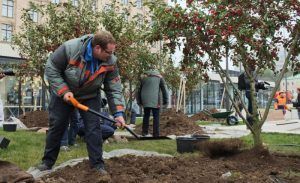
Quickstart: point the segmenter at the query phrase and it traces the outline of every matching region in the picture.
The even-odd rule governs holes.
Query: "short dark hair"
[[[116,44],[115,38],[113,36],[110,32],[101,30],[102,31],[99,31],[95,34],[93,39],[92,40],[92,47],[96,47],[94,46],[99,45],[101,48],[106,49],[108,44],[110,43],[111,44]]]

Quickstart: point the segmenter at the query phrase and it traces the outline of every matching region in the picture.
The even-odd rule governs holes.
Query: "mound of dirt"
[[[89,168],[89,162],[85,161],[76,165],[73,167],[67,167],[44,177],[42,179],[39,183],[61,183],[65,182],[74,183],[80,182],[84,183],[91,182],[97,183],[104,182],[134,182],[149,183],[172,182],[176,183],[205,182],[253,182],[257,183],[274,182],[272,179],[276,178],[281,180],[281,182],[295,182],[299,181],[300,161],[300,157],[283,157],[275,156],[273,161],[264,161],[263,159],[257,158],[258,155],[253,151],[246,151],[236,155],[231,158],[226,157],[218,159],[213,159],[203,156],[184,156],[171,158],[169,157],[148,157],[126,156],[106,160],[106,169],[109,173],[109,175],[101,176],[96,172]],[[297,172],[291,175],[287,172]],[[230,174],[228,177],[223,175]]]
[[[33,183],[34,181],[34,179],[32,175],[24,171],[14,164],[11,163],[6,161],[1,161],[0,159],[0,182],[3,183]]]
[[[35,127],[48,127],[49,119],[48,115],[48,111],[41,111],[37,110],[37,111],[30,112],[26,112],[25,115],[23,115],[19,116],[19,120],[21,120],[26,126],[26,127],[30,128]]]
[[[245,146],[244,142],[240,139],[224,139],[226,140],[218,141],[207,141],[196,144],[196,146],[195,148],[199,150],[211,158],[215,158],[227,156],[231,156],[240,152],[241,150],[241,148],[245,147]]]
[[[224,119],[217,119],[212,117],[204,112],[200,111],[201,112],[197,113],[190,117],[191,120],[194,121],[204,121],[219,122],[223,122],[226,120]],[[217,109],[213,108],[214,109],[210,109],[209,112],[211,113],[215,113],[220,112]]]
[[[190,120],[188,116],[181,112],[176,113],[176,111],[172,109],[168,109],[161,113],[160,118],[160,136],[175,135],[196,134],[202,134],[204,133],[201,127],[198,126],[194,121]],[[139,134],[143,133],[142,132],[142,125],[137,125],[135,131]],[[149,132],[151,135],[153,131],[153,126],[150,119]]]

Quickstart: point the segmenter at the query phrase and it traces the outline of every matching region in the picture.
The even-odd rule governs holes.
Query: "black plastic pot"
[[[17,127],[17,124],[3,124],[3,130],[6,131],[11,132],[15,132]]]
[[[3,148],[7,148],[10,142],[10,140],[2,136],[0,136],[0,148],[5,149]]]
[[[182,153],[191,153],[195,151],[196,144],[198,144],[200,142],[208,140],[211,137],[204,135],[194,135],[191,137],[177,137],[176,140],[177,148],[177,152]]]

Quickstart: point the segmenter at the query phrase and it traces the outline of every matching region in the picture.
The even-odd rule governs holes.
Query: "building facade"
[[[226,110],[226,94],[223,83],[219,75],[215,73],[209,73],[210,80],[207,83],[201,82],[198,85],[188,96],[186,106],[186,110],[188,114],[194,114],[204,109],[212,109],[214,108],[220,110]],[[259,90],[257,93],[257,100],[259,108],[263,108],[267,106],[267,102],[271,95],[271,91],[274,87],[274,82],[270,82],[271,86],[268,90]],[[239,71],[229,70],[231,79],[237,88],[238,77],[241,72]],[[239,91],[246,105],[249,103],[245,95],[245,91]],[[234,97],[233,88],[230,88],[230,95]],[[229,110],[234,109],[229,101]]]
[[[13,50],[11,43],[13,35],[21,31],[20,27],[22,24],[21,18],[24,9],[28,9],[31,2],[44,5],[50,3],[54,3],[56,4],[69,2],[67,0],[0,0],[0,25],[1,29],[0,38],[0,71],[10,68],[10,64],[20,63],[24,61],[21,57],[17,50]],[[41,91],[41,81],[36,78],[27,78],[21,83],[14,77],[4,77],[0,82],[0,98],[2,99],[7,116],[6,117],[12,114],[18,115],[22,112],[19,106],[19,100],[21,100],[22,110],[32,110],[40,107]],[[130,12],[131,16],[128,19],[135,15],[139,15],[141,17],[139,21],[141,25],[145,22],[143,18],[149,17],[146,8],[143,3],[143,0],[118,0],[117,2],[121,6],[130,6]],[[93,7],[95,11],[102,11],[111,8],[111,0],[93,0]],[[28,10],[28,12],[33,21],[39,23],[42,21],[41,16],[37,12]],[[81,0],[73,0],[71,1],[74,6],[78,6]],[[154,50],[158,50],[160,47],[159,43],[152,45]],[[23,97],[19,97],[20,94]],[[134,7],[131,6],[133,3]]]

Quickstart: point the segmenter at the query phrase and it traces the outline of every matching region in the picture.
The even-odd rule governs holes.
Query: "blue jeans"
[[[64,102],[62,98],[52,94],[49,106],[49,130],[46,139],[46,143],[45,148],[44,155],[42,159],[43,163],[50,167],[54,165],[57,159],[60,149],[60,143],[64,133],[67,128],[69,123],[68,120],[74,107],[69,104]],[[83,120],[85,127],[85,138],[87,145],[87,149],[89,158],[90,166],[95,167],[104,166],[104,163],[102,155],[103,151],[102,150],[102,134],[101,127],[99,122],[99,118],[95,115],[91,113],[80,111],[81,116]],[[96,111],[100,111],[100,99],[97,95],[97,97],[85,100],[81,103]]]
[[[159,135],[159,108],[144,108],[144,113],[142,129],[142,135],[144,135],[148,134],[149,124],[150,114],[152,110],[153,118],[153,137],[158,137]]]
[[[130,124],[135,124],[136,120],[137,113],[135,111],[131,111],[131,115]]]
[[[68,146],[69,145],[68,142],[68,138],[69,140],[68,135],[68,130],[69,132],[68,127],[65,131],[61,140],[60,146]]]
[[[76,136],[78,135],[82,137],[85,136],[85,127],[83,121],[83,119],[81,118],[79,113],[77,111],[77,115],[76,113],[72,115],[71,116],[73,120],[71,120],[70,128],[69,129],[69,145],[73,145],[71,143],[75,144]],[[113,135],[115,130],[118,128],[110,122],[104,119],[99,118],[99,122],[101,127],[102,137],[103,141],[107,139]],[[99,112],[103,115],[107,117],[109,117],[109,114],[105,112]],[[66,135],[67,136],[68,138],[68,135]]]
[[[113,135],[115,131],[117,128],[116,126],[109,122],[105,120],[104,120],[102,124],[101,123],[102,137],[103,141],[104,141]]]

